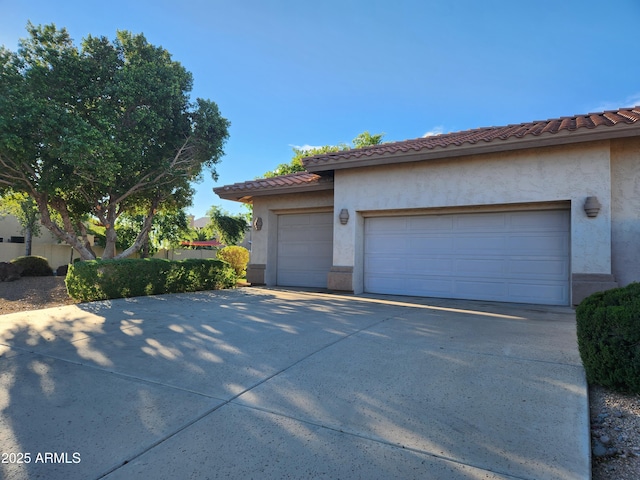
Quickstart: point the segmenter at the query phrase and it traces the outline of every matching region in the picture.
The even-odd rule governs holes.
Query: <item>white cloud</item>
[[[301,146],[299,145],[289,144],[289,146],[298,150],[307,151],[309,151],[315,149],[321,148],[321,146],[315,146],[306,144]]]
[[[599,112],[609,110],[616,110],[620,108],[636,106],[640,105],[640,92],[636,93],[631,95],[622,100],[616,101],[604,101],[595,107],[590,109],[589,108],[589,112]]]
[[[444,127],[442,126],[435,126],[424,134],[423,137],[428,137],[433,136],[440,135],[444,133]]]

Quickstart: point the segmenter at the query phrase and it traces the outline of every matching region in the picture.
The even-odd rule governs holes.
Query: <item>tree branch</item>
[[[153,178],[153,172],[149,172],[140,178],[139,181],[128,190],[113,201],[115,203],[119,203],[132,195],[143,191],[149,188],[154,188],[172,183],[172,181],[169,177],[166,182],[160,182],[163,178],[167,177],[171,174],[175,175],[174,169],[181,167],[183,165],[192,165],[194,156],[192,153],[195,146],[189,145],[192,137],[188,137],[181,146],[176,153],[168,168],[163,170]],[[186,171],[184,175],[186,178],[188,174]],[[184,160],[180,159],[184,156]]]
[[[154,215],[160,202],[160,198],[154,198],[149,209],[148,215],[145,217],[142,228],[133,244],[114,258],[125,258],[140,250],[140,249],[147,239],[152,227]]]

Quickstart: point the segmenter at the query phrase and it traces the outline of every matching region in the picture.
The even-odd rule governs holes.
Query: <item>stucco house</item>
[[[248,281],[256,284],[317,287],[343,291],[563,305],[575,304],[592,292],[640,281],[640,107],[496,127],[480,128],[304,158],[305,172],[214,188],[219,197],[253,204],[254,224]]]

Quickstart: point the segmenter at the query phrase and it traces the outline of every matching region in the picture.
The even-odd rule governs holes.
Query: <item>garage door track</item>
[[[0,316],[0,477],[6,479],[155,479],[274,478],[587,479],[590,471],[587,389],[576,345],[574,313],[571,308],[366,295],[354,296],[253,288],[127,299]]]

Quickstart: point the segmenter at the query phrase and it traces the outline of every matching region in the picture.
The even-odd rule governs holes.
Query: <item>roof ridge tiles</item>
[[[403,153],[410,151],[432,150],[436,148],[459,147],[466,143],[473,145],[483,142],[488,143],[497,139],[506,140],[512,138],[521,140],[530,135],[537,137],[543,134],[555,135],[562,131],[572,133],[582,129],[595,129],[606,126],[611,127],[621,124],[633,124],[640,121],[640,105],[595,113],[573,115],[534,121],[498,126],[481,127],[413,139],[408,139],[396,142],[388,142],[359,149],[354,149],[315,155],[303,159],[303,165],[316,165],[328,162],[336,162],[341,159],[358,158]]]

